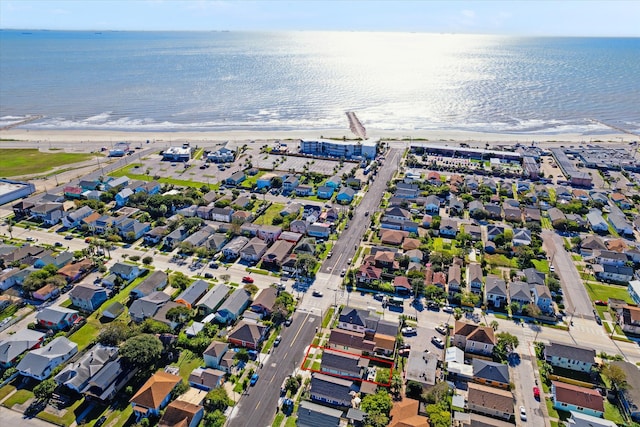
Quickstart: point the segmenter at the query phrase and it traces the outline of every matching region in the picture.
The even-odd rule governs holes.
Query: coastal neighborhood
[[[332,426],[543,426],[640,426],[640,163],[635,142],[547,143],[434,141],[359,137],[277,140],[124,142],[104,150],[88,145],[96,164],[49,188],[22,173],[0,180],[0,407],[24,417],[62,426]],[[365,135],[352,112],[351,123]]]

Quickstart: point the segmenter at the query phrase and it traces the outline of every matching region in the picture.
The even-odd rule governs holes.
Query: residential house
[[[587,215],[587,220],[591,228],[595,232],[600,233],[604,233],[608,232],[608,225],[604,218],[603,219],[602,212],[598,209],[591,209]]]
[[[64,207],[62,203],[55,203],[40,203],[31,208],[30,212],[33,218],[41,221],[48,225],[53,225],[57,224],[61,220],[64,215]]]
[[[175,330],[179,326],[181,325],[185,318],[174,318],[173,316],[169,317],[168,315],[171,310],[175,308],[184,307],[183,305],[173,301],[167,301],[165,304],[161,305],[153,316],[152,315],[153,320],[166,324],[171,330]]]
[[[142,271],[137,265],[117,262],[110,268],[110,273],[114,274],[118,276],[126,282],[130,282],[141,275]]]
[[[206,281],[202,280],[196,280],[179,295],[175,299],[174,301],[179,304],[183,305],[189,309],[192,309],[201,298],[207,293],[209,285]]]
[[[365,331],[375,332],[377,322],[379,318],[378,316],[373,316],[366,310],[345,306],[340,313],[338,320],[338,328],[348,330],[360,332],[367,332]]]
[[[613,251],[604,250],[600,250],[593,253],[593,257],[594,256],[597,263],[603,265],[607,265],[621,266],[625,265],[628,259],[626,254]]]
[[[410,234],[406,231],[396,230],[380,229],[379,231],[381,243],[394,246],[398,246],[402,244],[404,238]]]
[[[209,391],[222,385],[224,381],[225,372],[218,369],[206,368],[198,367],[193,370],[190,375],[188,381],[191,386],[202,390]]]
[[[302,400],[298,407],[296,423],[298,427],[339,427],[341,423],[343,411],[314,403],[306,400]]]
[[[291,215],[294,218],[298,217],[301,208],[301,204],[297,203],[288,203],[279,213],[280,215],[284,217]]]
[[[134,194],[134,191],[129,188],[124,188],[115,195],[115,199],[116,205],[120,207],[126,205],[130,196]]]
[[[539,208],[534,206],[526,206],[524,209],[525,222],[535,222],[540,223],[541,219],[541,213]]]
[[[226,286],[222,284],[218,284],[212,288],[196,303],[196,307],[197,307],[201,314],[206,315],[213,313],[217,310],[222,303],[228,293],[230,289]]]
[[[394,402],[393,406],[390,412],[390,416],[391,420],[387,427],[429,427],[429,423],[426,417],[418,415],[419,412],[420,402],[414,399],[405,398],[403,400]]]
[[[151,246],[159,243],[169,232],[169,228],[166,226],[157,226],[147,232],[144,237],[144,243]]]
[[[594,254],[595,251],[599,251],[606,250],[606,247],[601,238],[597,236],[589,234],[583,238],[580,244],[580,255],[584,257],[588,257]]]
[[[396,293],[403,295],[411,294],[412,290],[412,287],[407,277],[401,276],[395,276],[393,282],[393,286]]]
[[[411,213],[407,210],[399,207],[392,207],[386,209],[383,216],[383,219],[392,219],[401,221],[408,220],[412,219]]]
[[[260,313],[263,315],[270,315],[273,311],[277,296],[278,296],[278,290],[274,287],[269,287],[261,290],[256,297],[252,303],[250,307],[252,311]]]
[[[494,307],[502,307],[502,305],[507,303],[507,287],[505,281],[498,276],[492,275],[488,275],[486,279],[485,290],[485,298],[488,303]]]
[[[0,271],[0,291],[4,291],[10,288],[16,284],[16,276],[21,270],[18,268],[9,268],[4,270]]]
[[[78,349],[78,345],[65,337],[61,336],[54,339],[45,346],[29,351],[18,364],[16,368],[21,375],[33,378],[37,380],[42,381],[50,376],[53,370],[67,361],[77,353]]]
[[[299,184],[299,179],[297,176],[293,175],[288,175],[283,181],[282,187],[285,192],[290,192],[294,190]]]
[[[87,391],[96,377],[111,362],[115,361],[118,356],[118,347],[105,346],[100,343],[90,348],[78,361],[68,365],[53,378],[58,385],[63,385],[76,392],[81,394]]]
[[[610,194],[610,199],[617,205],[622,209],[625,210],[630,209],[633,205],[627,198],[624,194],[617,192],[615,192]]]
[[[229,223],[232,221],[232,216],[235,211],[232,208],[226,207],[221,208],[215,207],[209,212],[212,221],[216,221],[220,222]]]
[[[350,187],[343,187],[338,193],[336,197],[336,201],[339,203],[344,204],[350,204],[353,200],[354,197],[356,193],[356,191]]]
[[[624,361],[615,361],[611,363],[620,369],[625,373],[627,386],[622,389],[618,395],[625,411],[634,422],[640,422],[640,373],[637,366],[631,363]]]
[[[230,331],[227,337],[229,343],[238,347],[242,347],[255,350],[259,349],[262,342],[268,334],[269,329],[267,326],[248,321],[243,319],[239,321],[237,325]]]
[[[156,291],[141,298],[135,300],[129,308],[129,317],[135,322],[141,322],[148,318],[153,317],[163,305],[165,305],[170,299],[169,295],[161,291]]]
[[[331,226],[328,224],[314,223],[307,226],[307,230],[306,232],[308,236],[319,238],[323,238],[325,239],[329,237],[331,232]]]
[[[109,319],[115,319],[119,316],[124,312],[125,308],[122,304],[116,301],[111,304],[105,308],[102,312],[102,316]]]
[[[524,275],[529,286],[538,285],[544,285],[546,281],[546,274],[539,271],[534,268],[528,268],[522,271]]]
[[[313,189],[311,186],[305,185],[298,185],[294,190],[296,196],[301,197],[309,196],[313,194]]]
[[[78,311],[58,306],[50,306],[39,311],[36,315],[36,322],[43,328],[54,330],[63,330],[69,328],[81,319]]]
[[[467,267],[467,283],[471,291],[477,294],[481,294],[483,286],[483,274],[481,266],[479,263],[470,263]]]
[[[555,208],[550,208],[547,212],[549,219],[554,227],[558,227],[567,220],[565,215],[562,211],[557,208],[553,207]]]
[[[508,390],[510,383],[509,370],[507,364],[498,363],[477,358],[474,358],[472,363],[473,369],[473,378],[474,382],[506,390]]]
[[[245,173],[242,171],[238,171],[234,173],[231,176],[225,180],[225,184],[231,186],[237,186],[241,184],[246,178]]]
[[[357,392],[358,390],[353,381],[313,372],[310,385],[310,396],[312,400],[333,406],[344,407],[350,407],[352,399],[352,392]]]
[[[171,393],[176,386],[182,381],[181,377],[162,371],[158,371],[145,382],[129,401],[133,408],[133,412],[137,421],[150,416],[159,416],[161,410],[167,406],[171,398]]]
[[[468,388],[467,406],[470,411],[475,412],[502,419],[509,420],[514,416],[514,399],[511,392],[479,384],[469,383]]]
[[[470,236],[472,241],[480,241],[482,237],[482,230],[480,226],[475,224],[466,224],[464,227],[464,232]]]
[[[439,198],[435,195],[430,195],[426,197],[425,202],[425,210],[427,213],[438,214],[439,212],[441,202]]]
[[[203,357],[206,367],[214,369],[220,369],[221,364],[223,357],[229,348],[227,342],[213,341],[211,343],[203,353]]]
[[[633,226],[631,222],[627,220],[623,213],[616,213],[612,212],[608,217],[608,221],[612,226],[615,230],[617,232],[622,235],[633,236]]]
[[[487,238],[489,241],[493,241],[497,236],[502,235],[504,234],[507,229],[507,228],[501,225],[493,224],[491,224],[487,226]]]
[[[424,256],[423,252],[417,249],[413,249],[405,252],[405,256],[409,257],[410,263],[414,263],[418,265],[420,270],[422,266],[421,264],[424,258]]]
[[[147,296],[156,291],[163,290],[166,286],[168,282],[168,275],[163,271],[155,270],[139,284],[135,288],[130,291],[130,297],[134,299],[143,297]]]
[[[509,283],[509,303],[518,303],[522,307],[526,306],[532,302],[530,288],[529,284],[524,282],[518,281],[513,282]]]
[[[249,243],[249,239],[244,236],[236,236],[229,242],[223,247],[222,252],[224,258],[228,260],[232,260],[237,259],[240,255],[242,249]]]
[[[553,408],[563,411],[573,411],[597,417],[602,417],[604,413],[604,401],[599,392],[594,389],[590,389],[571,384],[564,383],[557,381],[552,381],[551,394],[552,394]]]
[[[236,320],[249,304],[250,300],[250,296],[248,292],[243,289],[237,288],[231,294],[223,303],[216,312],[215,317],[218,322],[227,324]]]
[[[532,289],[534,299],[534,303],[542,310],[542,312],[547,314],[553,312],[553,303],[551,294],[549,288],[545,285],[535,285]]]
[[[366,371],[369,363],[369,359],[358,356],[360,355],[344,352],[328,349],[323,349],[320,371],[325,374],[334,376],[361,379]]]
[[[513,231],[513,235],[512,242],[514,246],[521,246],[525,245],[527,246],[531,245],[532,239],[530,230],[525,228],[515,228]]]
[[[278,226],[270,225],[261,225],[258,230],[257,237],[263,240],[268,243],[275,242],[282,233],[282,228]]]
[[[573,411],[570,411],[571,417],[567,421],[567,426],[572,427],[618,427],[617,424],[612,421]]]
[[[107,291],[103,288],[92,284],[87,284],[81,283],[74,287],[69,294],[69,295],[74,306],[86,311],[93,312],[108,299]]]
[[[442,272],[434,272],[432,276],[432,284],[444,290],[446,289],[447,279],[446,273]]]
[[[58,254],[54,253],[50,254],[46,254],[34,262],[33,266],[37,268],[42,268],[48,265],[52,265],[59,269],[73,261],[74,257],[73,253],[67,251]]]
[[[360,332],[352,330],[349,330],[338,328],[331,329],[328,345],[329,348],[356,353],[360,353],[364,352],[373,353],[377,343],[371,339],[367,339],[364,332]]]
[[[60,293],[58,286],[54,284],[47,284],[36,290],[31,293],[33,299],[41,301],[48,301],[48,300],[58,296]]]
[[[36,348],[40,347],[44,340],[45,334],[34,330],[26,329],[21,329],[14,334],[8,336],[0,341],[0,367],[5,368],[12,367],[15,363],[17,358],[25,352]]]
[[[356,279],[358,283],[363,283],[370,284],[377,280],[381,280],[383,270],[368,263],[366,263],[361,265],[356,273]]]
[[[640,334],[640,307],[626,305],[618,310],[618,320],[620,324],[623,331],[629,333],[636,334]]]
[[[302,220],[295,220],[291,222],[289,227],[290,231],[304,235],[307,231],[307,222]]]
[[[78,209],[69,213],[61,219],[63,224],[66,228],[73,228],[77,227],[81,225],[81,221],[89,216],[95,212],[88,206],[83,206]]]
[[[257,263],[266,252],[268,247],[268,244],[260,238],[254,237],[240,250],[240,256],[242,260],[248,263],[253,264]]]
[[[568,345],[552,342],[545,346],[544,353],[545,361],[553,366],[575,371],[590,373],[596,364],[595,360],[596,354],[595,350],[575,345]]]
[[[353,178],[347,178],[345,182],[345,186],[355,189],[360,189],[362,186],[362,182],[360,179],[351,177]],[[408,192],[416,191],[417,187],[418,186],[414,186],[400,182],[396,184],[398,190],[404,190]]]
[[[441,221],[439,231],[440,236],[451,238],[455,238],[457,234],[458,230],[458,224],[456,220],[451,218],[442,218]]]
[[[121,187],[123,187],[128,185],[130,181],[128,177],[124,176],[116,178],[110,179],[103,183],[103,186],[105,190],[109,190],[123,186]]]
[[[332,197],[335,190],[335,187],[330,187],[332,186],[324,185],[326,186],[322,186],[318,187],[317,192],[317,197],[321,199],[329,199]]]
[[[270,247],[262,257],[263,266],[265,267],[269,266],[269,267],[277,269],[281,268],[282,264],[287,260],[289,254],[294,247],[294,243],[284,240],[278,240]]]
[[[433,217],[430,215],[424,215],[422,218],[421,222],[420,220],[420,225],[425,228],[430,228],[433,221]]]
[[[474,353],[488,355],[492,354],[496,342],[496,338],[493,330],[491,327],[483,326],[457,321],[456,320],[453,335],[454,337],[453,344],[458,347],[469,353]]]
[[[335,189],[340,187],[342,183],[342,179],[337,175],[334,175],[326,180],[325,185],[331,187]]]
[[[484,209],[488,218],[491,219],[498,220],[502,218],[502,207],[499,205],[491,203],[485,203],[484,205]]]
[[[294,246],[293,253],[300,255],[303,254],[314,256],[316,252],[315,239],[311,238],[307,238],[300,240],[298,244]],[[292,243],[294,242],[289,242]]]
[[[628,282],[633,278],[634,270],[632,267],[626,266],[602,265],[602,271],[596,272],[596,276],[601,280],[617,282]],[[595,267],[593,271],[596,271]]]
[[[72,283],[76,282],[91,272],[95,267],[92,260],[88,258],[82,260],[74,262],[69,263],[60,268],[57,272],[57,274],[62,276],[66,279],[68,283]]]
[[[204,416],[204,407],[190,402],[178,399],[169,403],[158,423],[158,427],[197,427]]]
[[[462,283],[461,278],[461,269],[460,265],[454,263],[449,267],[448,272],[447,291],[450,297],[454,297],[458,293],[460,292],[461,287]]]

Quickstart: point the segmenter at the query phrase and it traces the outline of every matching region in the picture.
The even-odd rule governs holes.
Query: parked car
[[[533,391],[534,397],[537,401],[538,400],[540,399],[540,389],[537,387],[533,387]]]
[[[273,345],[275,346],[273,347],[277,347],[280,343],[282,339],[281,335],[278,335],[274,341]]]
[[[312,293],[313,296],[316,297],[322,297],[323,295],[323,293],[319,291],[315,290]]]
[[[327,258],[331,258],[333,254],[333,251],[329,251],[327,255]]]
[[[524,406],[520,406],[519,411],[520,415],[520,419],[523,421],[526,421],[527,419],[526,410]]]
[[[448,305],[445,306],[441,309],[446,313],[452,313],[454,312],[454,308]]]
[[[399,350],[403,350],[410,349],[412,345],[405,343],[401,345],[400,344]]]
[[[64,239],[67,240],[73,240],[74,237],[72,237],[74,236],[69,234],[65,236]]]
[[[242,279],[242,282],[247,283],[254,283],[254,279],[252,277],[248,276],[244,276]]]
[[[63,246],[61,242],[55,242],[54,245],[56,247],[61,247]]]
[[[404,335],[413,335],[417,333],[417,332],[416,328],[412,327],[404,327],[401,329],[401,333]]]
[[[448,331],[448,329],[447,327],[443,325],[440,325],[435,328],[436,331],[444,335],[446,335]]]
[[[385,295],[382,293],[378,293],[374,295],[374,299],[381,301],[383,300]]]
[[[214,275],[213,277],[213,274],[209,273],[205,273],[204,276],[205,278],[209,279],[213,279]]]
[[[440,348],[444,348],[444,342],[440,337],[434,336],[431,338],[431,342],[435,345]]]
[[[219,265],[217,263],[213,262],[212,261],[209,265],[210,268],[214,269],[218,269]]]
[[[342,269],[341,273],[340,274],[341,277],[344,277],[346,274],[346,269]]]
[[[593,302],[596,303],[594,304],[601,306],[606,306],[607,304],[608,303],[602,300],[597,300]]]
[[[292,318],[287,318],[284,323],[285,323],[285,326],[290,326],[292,323]]]
[[[600,316],[596,315],[595,317],[595,321],[599,324],[597,325],[602,325],[602,318],[601,320]]]
[[[254,373],[251,377],[250,381],[250,385],[253,386],[256,384],[259,378],[259,375],[256,373]]]

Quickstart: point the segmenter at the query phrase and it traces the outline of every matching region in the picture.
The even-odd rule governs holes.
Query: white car
[[[443,311],[447,313],[453,313],[454,311],[453,307],[452,307],[448,305],[447,305],[443,307],[442,310]]]
[[[519,411],[520,409],[520,418],[522,421],[526,421],[527,419],[526,410],[524,406],[520,406]]]
[[[412,335],[417,333],[417,332],[416,328],[412,327],[404,327],[401,329],[401,333],[404,335]]]
[[[444,342],[440,337],[434,336],[431,338],[431,342],[435,345],[440,348],[444,348]]]

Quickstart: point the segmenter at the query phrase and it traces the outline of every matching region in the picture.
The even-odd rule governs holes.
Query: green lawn
[[[335,309],[332,307],[330,307],[327,311],[323,319],[322,326],[322,328],[324,328],[328,327],[331,320],[333,316],[334,312]]]
[[[446,239],[446,243],[444,238],[439,237],[433,239],[433,250],[439,252],[446,252],[453,253],[457,248],[455,240],[451,239]]]
[[[188,382],[189,377],[191,373],[194,369],[199,367],[204,366],[204,362],[203,358],[198,356],[189,350],[182,350],[182,351],[177,362],[170,365],[179,367],[179,371],[180,375],[184,380]]]
[[[513,268],[517,268],[517,260],[514,258],[510,259],[503,254],[494,254],[490,255],[485,253],[484,258],[489,265],[495,266],[499,266]]]
[[[5,397],[16,389],[15,386],[11,385],[12,384],[8,384],[1,388],[0,389],[0,401],[5,398]]]
[[[23,404],[35,396],[30,390],[22,389],[17,391],[6,400],[2,405],[10,408],[18,404]]]
[[[74,423],[76,419],[76,411],[85,400],[81,398],[68,407],[65,412],[63,416],[59,416],[43,411],[38,414],[37,418],[47,421],[54,424],[63,426],[67,427]],[[78,414],[82,412],[77,410]]]
[[[288,418],[285,424],[285,427],[296,427],[297,423],[297,416],[296,416],[293,415]]]
[[[625,425],[625,420],[617,406],[614,405],[605,399],[604,404],[605,409],[604,416],[605,419],[612,421],[618,425]]]
[[[545,216],[542,216],[541,219],[541,227],[544,229],[553,229],[552,223],[551,222],[549,218]]]
[[[132,172],[134,168],[135,164],[131,164],[108,174],[109,176],[116,177],[126,176],[130,178],[145,181],[152,181],[154,180],[153,176],[144,174],[137,174]],[[172,184],[176,186],[199,188],[204,184],[207,184],[206,180],[199,181],[175,179],[171,178],[162,177],[154,181],[156,181],[162,184]],[[210,189],[215,190],[219,188],[219,183],[209,185]]]
[[[547,260],[533,260],[532,262],[535,268],[539,271],[545,273],[549,273],[549,265]]]
[[[37,149],[0,149],[0,158],[2,158],[2,176],[7,177],[25,175],[39,174],[49,171],[55,167],[84,161],[95,157],[95,154],[88,154],[67,153],[61,152],[51,153],[41,152]]]
[[[614,298],[624,300],[629,303],[632,303],[632,301],[626,287],[624,286],[603,284],[601,283],[586,282],[585,286],[592,301],[599,300],[607,301],[610,298]]]
[[[279,216],[279,213],[284,209],[285,205],[278,203],[272,203],[271,205],[260,217],[256,219],[255,223],[258,224],[271,225],[274,217]]]
[[[78,346],[78,352],[83,351],[89,344],[95,340],[99,333],[101,329],[100,322],[96,319],[91,317],[87,319],[87,323],[81,327],[69,337],[69,340],[76,343]]]
[[[278,412],[272,424],[272,427],[280,427],[285,417],[285,414],[281,412]]]

